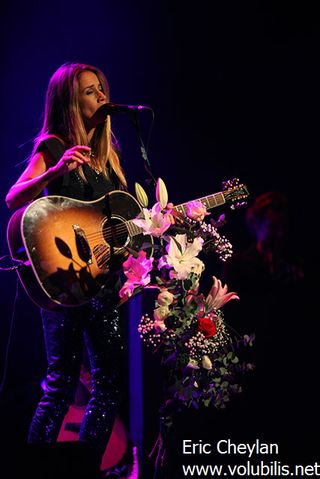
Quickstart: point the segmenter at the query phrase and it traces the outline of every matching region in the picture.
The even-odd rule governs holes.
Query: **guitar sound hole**
[[[104,223],[103,228],[103,233],[105,241],[113,248],[120,248],[125,246],[129,240],[129,236],[127,228],[125,224],[121,219],[115,218],[111,218]]]

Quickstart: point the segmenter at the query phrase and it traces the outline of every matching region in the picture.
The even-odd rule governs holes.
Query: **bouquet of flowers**
[[[157,292],[153,311],[145,313],[142,317],[139,326],[140,337],[158,355],[167,373],[167,381],[161,416],[161,423],[158,447],[158,468],[164,459],[164,438],[172,423],[174,414],[181,406],[198,408],[202,405],[223,408],[229,400],[231,395],[242,390],[237,381],[238,374],[252,369],[252,365],[239,359],[237,352],[241,345],[250,346],[254,338],[248,335],[241,337],[225,323],[222,307],[229,301],[240,299],[235,292],[228,292],[228,285],[223,285],[217,277],[213,276],[211,289],[205,295],[199,291],[200,278],[206,266],[199,255],[213,250],[223,262],[232,255],[232,244],[217,231],[225,223],[223,215],[216,221],[208,221],[209,214],[203,200],[197,200],[187,203],[181,215],[181,208],[168,204],[168,193],[163,180],[158,179],[156,191],[157,203],[148,210],[148,198],[142,187],[136,183],[136,194],[139,202],[143,208],[141,214],[133,222],[147,238],[152,238],[153,246],[153,255],[148,257],[144,248],[137,253],[132,252],[123,265],[126,280],[120,291],[120,297],[125,300],[145,288],[154,288]],[[145,240],[145,249],[150,248],[150,241]]]

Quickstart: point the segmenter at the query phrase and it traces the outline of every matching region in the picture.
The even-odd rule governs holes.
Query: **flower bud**
[[[136,181],[135,186],[135,191],[137,199],[140,204],[143,208],[147,208],[148,206],[148,198],[146,193],[142,186],[138,183]]]
[[[174,295],[170,292],[167,290],[165,290],[160,293],[157,298],[157,303],[158,301],[159,306],[168,306],[172,303],[174,299]]]
[[[212,368],[212,363],[210,359],[207,355],[204,355],[202,358],[202,366],[204,369],[211,370]]]
[[[166,306],[162,306],[160,307],[155,309],[154,312],[154,320],[157,321],[162,321],[169,316],[170,312],[168,307]]]
[[[161,178],[158,178],[157,184],[156,187],[156,198],[157,200],[160,204],[163,209],[165,208],[168,202],[168,195],[166,186],[164,182]]]

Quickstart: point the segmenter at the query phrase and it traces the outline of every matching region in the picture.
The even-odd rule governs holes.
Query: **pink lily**
[[[150,277],[149,273],[152,269],[153,265],[153,258],[147,259],[145,251],[140,251],[137,258],[130,254],[127,260],[123,263],[124,273],[128,279],[123,285],[119,293],[119,297],[123,298],[132,296],[135,288],[139,286],[145,286],[150,283]]]
[[[222,286],[222,282],[213,275],[213,284],[209,293],[206,299],[207,307],[208,307],[207,311],[210,311],[214,309],[218,309],[222,307],[229,301],[233,299],[240,299],[235,292],[228,292],[228,286],[226,285]]]

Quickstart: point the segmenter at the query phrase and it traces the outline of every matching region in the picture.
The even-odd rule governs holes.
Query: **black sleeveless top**
[[[46,194],[64,196],[80,200],[87,201],[95,200],[116,189],[120,189],[120,184],[114,172],[110,173],[110,177],[106,178],[101,172],[98,173],[88,165],[83,165],[83,169],[87,182],[82,179],[79,173],[76,169],[56,179],[49,183],[46,189]],[[42,152],[49,151],[52,157],[53,157],[57,163],[62,156],[66,148],[56,137],[50,137],[39,144],[37,148],[37,152]]]

